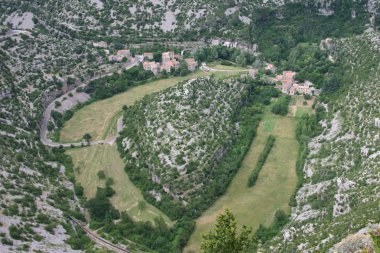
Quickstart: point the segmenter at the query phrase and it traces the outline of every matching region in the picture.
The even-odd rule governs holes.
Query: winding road
[[[53,147],[79,147],[89,145],[102,145],[107,144],[112,145],[116,141],[117,135],[107,140],[101,140],[90,142],[85,141],[73,143],[60,143],[54,142],[47,137],[48,131],[47,127],[51,117],[51,113],[56,107],[56,102],[63,103],[68,97],[72,102],[69,106],[73,107],[80,102],[85,102],[91,97],[86,93],[82,92],[78,92],[78,88],[85,88],[91,81],[111,75],[115,72],[111,72],[109,73],[102,74],[94,77],[85,81],[72,91],[68,92],[52,101],[47,107],[44,112],[43,117],[40,128],[40,142],[46,146]],[[123,120],[121,116],[117,122],[117,132],[119,133],[123,128]],[[129,69],[139,64],[139,62],[129,62],[125,67],[125,69]],[[69,98],[68,93],[73,95]],[[70,109],[69,107],[65,110]]]

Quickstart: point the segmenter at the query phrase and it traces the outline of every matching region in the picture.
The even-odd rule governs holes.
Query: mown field
[[[183,77],[174,77],[150,82],[146,84],[134,87],[123,93],[114,96],[108,99],[97,101],[78,110],[71,119],[64,124],[64,126],[60,132],[60,142],[66,143],[69,142],[79,142],[85,133],[89,133],[94,141],[107,138],[115,134],[116,128],[117,115],[122,109],[122,105],[132,105],[136,101],[141,99],[146,95],[174,86],[180,82],[198,77],[213,75],[217,78],[221,79],[238,74],[238,75],[242,72],[238,72],[232,67],[231,71],[219,72],[206,72],[198,71]]]
[[[196,229],[191,238],[184,252],[192,250],[195,252],[200,252],[201,234],[209,231],[215,224],[215,218],[227,208],[230,209],[237,219],[239,225],[247,225],[253,227],[254,230],[258,228],[260,224],[269,225],[272,223],[276,210],[281,209],[289,211],[288,202],[296,187],[297,178],[295,170],[298,148],[298,143],[295,136],[296,119],[293,117],[283,117],[267,112],[259,126],[257,134],[244,160],[241,168],[231,183],[225,195],[223,196],[198,219],[196,225]],[[255,185],[251,188],[247,187],[248,177],[255,166],[258,158],[265,145],[267,138],[271,134],[277,138],[275,145],[271,151]]]
[[[111,145],[101,145],[68,150],[66,153],[72,157],[74,165],[76,179],[84,188],[84,193],[87,198],[91,198],[95,196],[97,187],[104,187],[105,180],[100,180],[97,175],[98,171],[103,170],[106,176],[114,179],[114,185],[112,186],[116,193],[111,199],[112,204],[120,211],[127,211],[129,215],[138,221],[151,221],[156,217],[162,216],[170,226],[172,223],[169,218],[156,208],[146,202],[143,197],[140,191],[129,179],[127,174],[124,170],[124,164],[119,155],[116,144]],[[145,206],[144,209],[140,207]]]

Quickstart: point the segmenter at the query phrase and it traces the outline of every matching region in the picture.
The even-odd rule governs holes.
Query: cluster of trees
[[[263,244],[267,242],[275,236],[289,221],[289,216],[282,210],[277,210],[275,214],[274,221],[269,227],[267,227],[260,225],[256,232],[252,234],[252,228],[243,225],[239,233],[236,220],[232,213],[227,208],[224,213],[218,216],[215,227],[210,231],[202,236],[201,248],[202,252],[209,253],[219,252],[224,253],[256,252],[259,243]]]
[[[217,60],[222,60],[224,64],[229,62],[233,62],[240,66],[244,66],[252,64],[256,61],[256,57],[250,53],[242,51],[236,48],[229,48],[222,46],[215,46],[211,47],[205,47],[198,50],[195,54],[195,59],[199,62],[211,62]]]
[[[124,71],[120,74],[116,73],[113,75],[102,78],[100,78],[90,82],[85,91],[89,93],[95,99],[104,99],[125,91],[129,88],[136,85],[139,82],[141,82],[153,77],[153,73],[149,71],[145,71],[139,67],[134,67]]]
[[[95,197],[87,201],[87,207],[90,213],[92,219],[96,221],[102,221],[106,219],[118,219],[120,216],[119,212],[113,207],[109,199],[109,197],[113,196],[115,192],[109,184],[107,184],[105,188],[102,188],[98,187],[97,190]]]
[[[320,40],[329,37],[346,37],[362,33],[369,17],[366,11],[365,2],[357,1],[336,1],[329,7],[334,10],[334,14],[330,16],[324,16],[319,14],[318,5],[311,3],[290,3],[276,9],[266,8],[258,9],[254,10],[253,21],[250,26],[251,38],[259,44],[260,50],[265,58],[277,64],[288,57],[292,49],[299,43],[310,42],[319,43]],[[353,8],[356,12],[356,18],[351,17]]]
[[[285,70],[290,69],[297,72],[295,79],[300,82],[304,82],[305,80],[309,80],[314,84],[316,88],[321,88],[324,82],[326,76],[329,72],[329,69],[336,65],[328,59],[328,51],[321,51],[317,43],[302,43],[291,49],[286,61],[281,62],[281,68]]]
[[[272,108],[272,112],[275,114],[282,115],[280,116],[285,116],[289,113],[288,112],[289,105],[291,98],[290,96],[282,96],[277,99],[277,101],[273,104]]]
[[[73,114],[74,114],[73,110],[68,110],[63,113],[63,114],[55,110],[52,110],[51,112],[51,116],[55,123],[58,128],[62,128],[64,124],[65,121],[67,121],[72,118]],[[49,123],[48,128],[49,131],[54,129],[54,125],[50,124]]]
[[[238,234],[237,222],[235,218],[231,212],[227,208],[224,213],[218,216],[216,222],[216,226],[210,231],[202,236],[201,250],[205,253],[233,253],[248,252],[249,249],[252,249],[252,228],[244,226]]]
[[[267,141],[265,146],[259,157],[256,165],[254,169],[251,173],[248,179],[248,187],[252,187],[255,184],[259,174],[266,161],[267,157],[268,157],[271,150],[274,145],[275,141],[275,137],[271,135],[267,138]]]

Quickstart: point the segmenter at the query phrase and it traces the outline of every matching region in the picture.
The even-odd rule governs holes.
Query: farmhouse
[[[189,58],[185,59],[185,61],[187,65],[189,71],[195,71],[196,67],[197,67],[197,63],[194,58]]]
[[[168,52],[166,52],[162,53],[162,63],[164,64],[169,61],[173,59],[174,57],[174,52],[170,51]]]
[[[143,69],[147,71],[152,71],[154,75],[157,75],[160,71],[161,68],[160,63],[152,62],[143,62]]]
[[[130,50],[126,49],[127,50],[118,50],[117,53],[118,56],[123,56],[121,57],[129,58],[131,55]]]
[[[144,59],[147,59],[152,60],[154,57],[153,53],[149,52],[147,52],[143,54]]]
[[[301,94],[304,95],[313,95],[315,90],[314,86],[313,88],[313,83],[312,83],[309,81],[305,81],[304,83],[298,84],[300,83],[295,83],[289,93],[291,95]]]
[[[164,63],[163,61],[163,67],[162,65],[163,69],[161,70],[164,70],[169,73],[170,73],[172,68],[177,69],[180,67],[180,62],[175,59],[167,61]]]
[[[313,94],[315,90],[312,83],[310,81],[306,81],[303,83],[299,83],[295,81],[295,77],[296,73],[292,71],[284,71],[282,75],[278,75],[274,78],[269,79],[275,83],[281,83],[281,85],[277,85],[275,86],[276,88],[281,90],[282,93],[292,95],[302,94],[304,95],[306,94],[311,95]]]

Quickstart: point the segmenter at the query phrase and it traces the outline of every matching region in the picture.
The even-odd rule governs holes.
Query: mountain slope
[[[339,98],[331,99],[326,103],[319,104],[325,111],[326,119],[320,122],[323,129],[322,134],[310,140],[308,147],[309,151],[304,166],[304,185],[296,194],[297,205],[292,209],[292,220],[275,240],[269,243],[271,250],[287,252],[291,251],[304,252],[326,251],[349,234],[354,233],[370,224],[380,222],[379,209],[380,190],[379,185],[380,165],[380,153],[379,149],[380,139],[380,106],[380,35],[376,33],[370,33],[355,38],[339,40],[335,42],[336,51],[333,56],[341,62],[347,80],[351,80],[346,84],[346,90]]]

